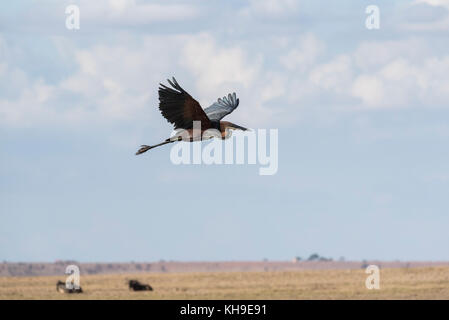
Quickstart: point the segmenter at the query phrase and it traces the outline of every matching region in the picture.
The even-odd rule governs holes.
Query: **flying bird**
[[[200,104],[178,84],[174,76],[171,80],[167,80],[171,88],[161,83],[158,91],[159,95],[159,108],[164,118],[169,122],[173,124],[175,129],[185,129],[189,134],[189,142],[207,139],[203,134],[207,129],[215,129],[219,131],[223,140],[230,136],[230,130],[241,130],[246,131],[248,129],[227,121],[220,120],[236,109],[239,104],[239,100],[234,93],[219,99],[207,108],[203,110]],[[184,140],[182,136],[176,135],[156,145],[142,145],[140,149],[136,152],[136,156],[153,148],[178,141]],[[193,127],[193,121],[200,121],[201,125],[200,130],[201,136],[195,137]],[[212,136],[207,136],[208,140]]]

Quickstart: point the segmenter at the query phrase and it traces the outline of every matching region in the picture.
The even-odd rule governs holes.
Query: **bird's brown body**
[[[221,139],[225,139],[229,137],[229,133],[227,130],[231,128],[233,128],[240,127],[228,121],[220,121],[217,127],[213,126],[210,126],[212,127],[206,129],[202,128],[197,132],[193,131],[196,129],[185,129],[185,130],[188,134],[190,136],[190,140],[191,142],[199,140],[206,140],[211,138],[207,136],[207,132],[209,132],[214,129],[218,131],[220,135]],[[200,139],[195,139],[195,137],[200,134]]]
[[[160,84],[159,93],[159,108],[162,114],[179,131],[172,137],[167,139],[163,142],[152,146],[142,145],[140,149],[137,151],[136,155],[143,153],[155,147],[178,141],[190,141],[190,142],[203,140],[211,138],[211,133],[215,136],[221,137],[221,139],[225,139],[230,136],[228,130],[232,129],[243,130],[247,129],[227,121],[219,120],[231,112],[238,106],[239,102],[234,93],[232,97],[229,93],[228,98],[224,97],[205,110],[200,105],[197,101],[193,98],[183,89],[179,85],[173,77],[173,81],[167,80],[173,88]],[[212,129],[216,130],[215,135],[211,131]]]

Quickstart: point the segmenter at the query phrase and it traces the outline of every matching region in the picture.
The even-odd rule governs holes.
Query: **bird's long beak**
[[[233,129],[245,131],[248,130],[247,128],[234,124],[229,128]]]

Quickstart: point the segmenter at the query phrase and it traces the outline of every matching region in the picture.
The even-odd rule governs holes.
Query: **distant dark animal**
[[[150,285],[146,284],[142,284],[137,280],[129,280],[129,290],[138,291],[153,291],[153,289]]]
[[[81,287],[77,288],[73,288],[71,289],[67,288],[66,283],[59,280],[56,285],[56,288],[57,292],[64,293],[72,294],[73,293],[82,293],[83,291]]]

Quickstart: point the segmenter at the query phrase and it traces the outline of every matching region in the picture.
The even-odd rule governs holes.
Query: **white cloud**
[[[182,36],[148,36],[139,39],[140,43],[131,42],[124,45],[97,45],[91,48],[75,51],[75,57],[80,69],[76,73],[65,79],[60,84],[60,88],[78,95],[90,104],[98,114],[96,116],[114,119],[133,119],[144,113],[144,110],[150,106],[150,100],[157,104],[157,83],[179,68],[176,63],[178,53],[171,50],[172,46],[182,46],[188,39]]]
[[[356,78],[352,86],[351,90],[351,94],[362,99],[364,104],[369,107],[378,107],[382,105],[382,101],[385,99],[384,92],[383,82],[379,78],[375,76],[364,75]]]
[[[94,1],[82,0],[79,5],[82,16],[90,22],[109,22],[132,25],[146,24],[154,22],[169,21],[175,21],[195,18],[199,13],[199,9],[190,5],[175,3],[167,4],[169,3],[148,3],[138,2],[134,0],[106,0]]]
[[[348,82],[352,79],[353,75],[352,66],[352,60],[349,56],[345,55],[340,55],[335,58],[331,61],[317,66],[310,72],[309,78],[311,82],[317,86],[325,89],[334,91],[340,93],[346,90],[348,86]]]
[[[415,16],[422,16],[424,21],[406,21],[402,26],[405,30],[424,31],[447,31],[449,27],[449,0],[416,0],[410,4],[409,10],[413,12]],[[429,9],[433,11],[427,10]]]
[[[449,55],[437,55],[427,41],[416,38],[394,41],[362,42],[351,51],[335,54],[315,34],[284,36],[281,40],[282,46],[276,49],[279,55],[268,56],[271,51],[262,51],[238,39],[225,46],[218,38],[208,34],[119,37],[120,41],[96,44],[79,49],[66,37],[55,42],[56,52],[60,53],[62,61],[74,64],[74,71],[56,82],[26,72],[14,62],[12,53],[0,55],[0,82],[2,93],[0,100],[1,122],[14,126],[27,124],[52,123],[60,124],[136,120],[150,114],[157,115],[157,84],[168,77],[176,76],[180,83],[205,107],[230,92],[236,92],[242,104],[229,118],[252,126],[261,126],[278,121],[294,122],[301,109],[319,105],[330,107],[343,106],[347,109],[362,108],[395,108],[432,106],[445,107],[449,96]],[[18,49],[0,38],[0,51],[17,53]],[[117,10],[125,10],[127,3],[116,2]],[[266,46],[275,47],[276,39],[266,39]],[[18,52],[26,57],[27,52]]]
[[[11,99],[0,98],[0,122],[17,127],[26,127],[39,122],[47,120],[54,117],[52,110],[46,107],[46,103],[50,101],[55,91],[54,87],[46,84],[42,79],[40,79],[33,82],[23,89],[23,90],[18,97]]]
[[[449,8],[449,0],[415,0],[416,5],[417,4],[421,3],[425,3],[434,6],[441,6]]]
[[[95,34],[100,38],[108,37],[113,33],[123,31],[132,30],[138,33],[147,32],[160,34],[168,30],[172,31],[175,24],[180,30],[184,24],[193,24],[202,19],[208,5],[197,1],[193,4],[180,0],[176,1],[148,0],[94,0],[59,1],[44,0],[40,1],[29,1],[25,6],[4,6],[0,12],[0,20],[2,24],[2,31],[6,32],[11,31],[20,33],[35,34],[42,36],[55,35],[66,36],[68,31],[65,25],[65,19],[69,16],[65,12],[67,5],[78,5],[80,12],[80,29],[75,33],[89,35],[88,39],[95,39]]]
[[[311,33],[309,33],[299,37],[299,45],[296,47],[288,51],[287,54],[281,56],[280,59],[281,64],[290,70],[295,70],[303,72],[309,68],[315,63],[317,58],[324,52],[325,47],[324,43]]]
[[[173,63],[175,54],[169,54],[169,46],[176,42],[183,43],[182,37],[172,36],[168,45],[165,37],[154,36],[141,38],[141,43],[130,42],[125,45],[96,45],[87,49],[75,49],[72,56],[77,67],[74,72],[56,83],[50,84],[40,77],[34,78],[19,68],[9,65],[7,61],[0,61],[1,71],[4,75],[3,79],[12,84],[11,89],[6,84],[2,88],[3,93],[0,103],[1,122],[13,126],[35,125],[46,123],[65,125],[76,123],[120,121],[138,118],[142,111],[150,106],[150,98],[156,99],[157,91],[155,84],[166,75],[167,70],[174,70],[178,68]]]
[[[83,49],[73,49],[72,56],[76,67],[74,72],[56,83],[50,85],[42,79],[34,79],[25,73],[11,70],[5,62],[0,61],[0,72],[8,72],[8,79],[15,73],[17,78],[23,78],[14,88],[18,91],[15,97],[0,100],[0,109],[3,116],[1,121],[11,126],[34,125],[49,123],[65,125],[95,122],[104,122],[134,120],[157,110],[157,84],[172,76],[176,76],[182,85],[190,91],[193,85],[188,82],[192,77],[197,91],[191,93],[206,107],[220,97],[234,91],[238,93],[244,107],[241,118],[250,118],[255,121],[269,118],[269,110],[263,103],[283,93],[282,77],[263,74],[262,69],[262,61],[260,57],[255,59],[242,48],[237,46],[225,47],[218,45],[214,38],[207,34],[181,36],[147,36],[139,38],[139,42],[129,41],[123,44],[111,45],[99,44]],[[67,44],[65,39],[55,46],[66,55],[67,51],[63,47]]]
[[[357,67],[364,72],[376,70],[381,66],[386,64],[400,57],[405,57],[410,61],[414,63],[420,63],[423,57],[432,55],[433,53],[426,42],[421,39],[412,37],[401,40],[373,41],[365,42],[360,43],[352,54],[351,54]]]
[[[263,60],[261,55],[253,55],[242,47],[235,44],[229,47],[222,46],[216,42],[214,38],[207,34],[192,38],[186,43],[182,53],[182,65],[194,76],[197,92],[201,92],[201,97],[197,97],[203,107],[207,107],[218,98],[235,91],[240,99],[240,107],[229,117],[250,125],[260,125],[268,123],[272,118],[276,111],[268,106],[269,101],[282,95],[285,91],[285,81],[282,74],[263,70]]]
[[[394,42],[383,42],[367,44],[362,44],[356,51],[353,57],[360,68],[359,76],[352,86],[352,94],[362,99],[367,106],[383,108],[388,107],[433,106],[445,106],[445,101],[449,96],[448,86],[449,78],[449,56],[438,57],[433,55],[425,42],[414,39]],[[363,54],[371,52],[370,56]],[[363,57],[367,57],[366,61]]]
[[[270,19],[284,18],[298,13],[300,6],[300,0],[250,0],[248,6],[241,10],[241,16],[251,17],[252,16]]]
[[[333,94],[332,104],[344,103],[355,98],[360,102],[348,104],[346,108],[355,108],[364,107],[372,109],[377,108],[433,107],[442,107],[447,105],[446,101],[449,97],[449,55],[440,57],[434,55],[431,49],[425,41],[411,38],[405,40],[362,43],[352,52],[332,58],[330,61],[315,65],[308,74],[309,80],[305,85],[312,84],[309,100],[325,95]]]
[[[216,94],[217,88],[228,86],[231,84],[247,88],[252,85],[259,73],[262,61],[260,57],[251,57],[241,48],[237,46],[227,47],[218,45],[214,39],[209,34],[203,34],[198,37],[192,38],[185,46],[181,55],[182,64],[196,77],[198,88],[200,88],[208,94]]]

